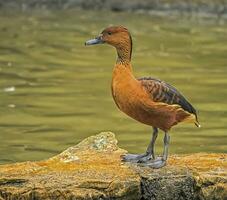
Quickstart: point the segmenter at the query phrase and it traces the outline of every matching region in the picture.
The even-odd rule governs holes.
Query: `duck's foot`
[[[127,154],[123,156],[122,157],[122,161],[126,162],[137,163],[141,166],[145,166],[150,167],[156,169],[164,167],[166,164],[166,160],[162,157],[157,157],[156,159],[152,159],[150,154],[149,154],[143,153],[145,154]]]
[[[122,156],[122,161],[126,162],[139,163],[146,163],[151,160],[151,154],[147,153],[143,153],[145,154],[127,154]]]
[[[149,160],[149,161],[145,163],[141,163],[140,165],[142,166],[146,166],[156,169],[164,167],[166,164],[166,160],[162,157],[158,157],[154,160]]]
[[[143,154],[127,154],[122,156],[122,161],[126,162],[139,163],[144,163],[149,161],[150,159],[151,161],[151,155],[145,153]]]
[[[170,137],[167,132],[165,132],[164,141],[164,148],[163,155],[164,156],[155,158],[154,149],[154,143],[157,137],[157,128],[154,128],[153,136],[151,141],[147,149],[146,153],[142,154],[127,154],[122,156],[122,161],[126,162],[137,163],[141,166],[146,166],[157,169],[158,168],[160,168],[166,165],[168,154],[168,149],[170,138]]]

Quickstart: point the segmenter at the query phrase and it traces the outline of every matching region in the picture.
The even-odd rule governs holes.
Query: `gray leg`
[[[163,160],[165,160],[166,161],[168,157],[168,152],[170,140],[170,135],[166,132],[165,131],[164,141],[164,145]]]
[[[165,131],[164,142],[164,147],[163,156],[161,157],[156,158],[158,159],[152,160],[148,163],[146,163],[146,166],[149,166],[153,168],[160,168],[166,165],[166,163],[168,156],[168,150],[170,139],[170,137],[168,133],[166,132]]]
[[[146,153],[147,151],[147,154],[151,155],[154,160],[155,158],[154,145],[158,135],[158,128],[154,127],[153,128],[153,132],[151,142],[150,142],[148,147],[147,148]]]
[[[145,163],[150,160],[151,160],[151,155],[153,159],[155,158],[154,151],[154,145],[158,135],[158,129],[155,127],[153,127],[153,131],[152,138],[147,148],[146,153],[142,154],[128,154],[124,155],[122,159],[124,160],[122,161],[129,162],[141,163]]]

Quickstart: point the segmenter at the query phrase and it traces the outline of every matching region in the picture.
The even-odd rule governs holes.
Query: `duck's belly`
[[[147,93],[143,91],[144,90],[140,87],[132,86],[128,85],[124,90],[119,88],[119,87],[112,88],[112,94],[115,102],[119,109],[125,113],[129,116],[138,121],[145,124],[159,128],[165,131],[169,130],[173,125],[177,124],[176,118],[176,114],[178,114],[173,110],[175,109],[168,109],[168,105],[166,106],[165,104],[152,101]]]

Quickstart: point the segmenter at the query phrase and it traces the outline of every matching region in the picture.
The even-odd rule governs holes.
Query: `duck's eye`
[[[111,32],[107,32],[108,35],[111,35],[113,33]]]

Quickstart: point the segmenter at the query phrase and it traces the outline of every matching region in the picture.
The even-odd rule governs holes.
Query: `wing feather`
[[[169,84],[165,82],[158,79],[153,78],[149,77],[148,78],[144,77],[144,78],[137,79],[141,82],[142,85],[151,96],[152,100],[158,102],[162,102],[171,105],[175,104],[179,105],[182,109],[194,115],[195,115],[196,120],[198,123],[197,114],[197,113],[195,109],[186,99],[178,90]],[[199,123],[195,125],[199,126]]]

